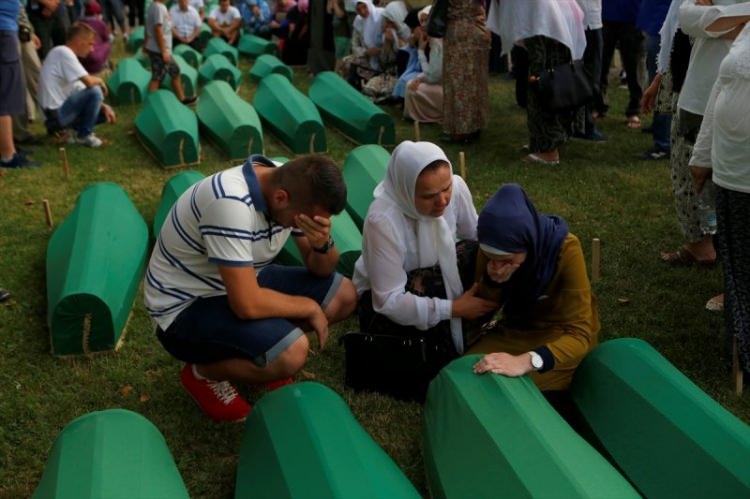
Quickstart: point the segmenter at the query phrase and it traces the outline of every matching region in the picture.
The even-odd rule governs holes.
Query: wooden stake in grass
[[[46,220],[48,227],[48,228],[52,229],[53,227],[53,220],[50,205],[48,200],[47,199],[43,199],[43,203],[45,214]]]
[[[596,283],[600,280],[601,276],[601,242],[599,238],[594,238],[592,241],[592,261],[591,282]]]
[[[466,164],[465,158],[465,154],[463,151],[459,152],[459,165],[460,173],[461,177],[465,180],[467,179]]]
[[[743,383],[743,372],[741,368],[740,368],[737,338],[735,336],[733,339],[732,366],[732,377],[734,381],[735,385],[735,392],[737,396],[742,396],[744,388]]]
[[[316,153],[315,152],[315,145],[314,143],[316,134],[314,133],[310,136],[309,143],[309,150],[310,154]]]
[[[381,145],[382,147],[382,141],[383,135],[385,131],[385,127],[383,126],[381,126],[379,130],[378,139],[378,145]]]
[[[63,146],[59,148],[60,158],[64,173],[65,179],[68,180],[70,176],[70,170],[66,152],[66,150]]]
[[[414,133],[415,141],[417,142],[421,141],[421,139],[420,126],[419,121],[415,120],[414,123]]]

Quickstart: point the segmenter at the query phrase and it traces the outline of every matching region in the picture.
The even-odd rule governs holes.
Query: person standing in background
[[[586,47],[583,58],[585,68],[589,77],[589,81],[596,96],[600,91],[600,84],[602,72],[603,44],[602,0],[576,0],[584,14],[584,23],[586,42]],[[575,137],[598,142],[606,141],[605,136],[598,130],[593,119],[593,102],[585,107],[585,120],[583,133],[577,133]]]

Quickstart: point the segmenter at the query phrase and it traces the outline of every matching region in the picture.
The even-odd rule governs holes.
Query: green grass
[[[88,358],[62,359],[51,357],[46,317],[45,252],[50,233],[45,224],[41,200],[49,198],[57,224],[72,210],[78,193],[90,182],[113,181],[123,186],[150,226],[164,182],[176,172],[160,168],[135,139],[133,123],[138,107],[119,107],[117,124],[96,130],[109,144],[98,151],[69,145],[67,149],[73,175],[65,181],[56,145],[47,140],[34,154],[44,165],[42,169],[2,172],[0,186],[0,286],[11,290],[13,298],[0,306],[0,497],[27,497],[36,487],[52,444],[59,431],[74,418],[90,411],[119,407],[137,411],[151,420],[163,432],[192,497],[231,497],[238,454],[242,425],[215,425],[202,416],[178,383],[179,364],[160,347],[138,294],[122,351]],[[634,158],[650,146],[648,135],[625,129],[624,120],[614,114],[601,126],[610,139],[607,144],[570,143],[562,152],[563,166],[553,168],[521,164],[519,147],[527,142],[525,113],[514,105],[511,82],[497,76],[491,79],[491,123],[478,143],[465,147],[469,183],[478,209],[504,181],[522,183],[540,210],[563,215],[588,252],[592,237],[601,237],[603,249],[603,280],[595,286],[602,322],[602,339],[631,336],[646,339],[698,385],[744,421],[750,421],[750,397],[736,398],[731,389],[722,317],[703,311],[704,302],[722,288],[721,270],[670,268],[658,262],[658,250],[676,248],[681,242],[674,212],[667,162],[643,162]],[[343,352],[334,339],[357,324],[351,320],[334,328],[328,349],[311,356],[306,370],[344,396],[358,419],[422,491],[425,487],[420,444],[421,406],[371,394],[355,394],[343,386]],[[201,171],[207,175],[230,166],[214,148],[203,140]],[[330,155],[340,163],[354,146],[331,128],[327,129]],[[291,156],[271,134],[266,132],[266,154]],[[412,138],[412,126],[397,118],[399,140]],[[439,127],[422,126],[423,140],[438,140]],[[241,96],[250,99],[255,88],[245,73]],[[295,84],[305,92],[310,78],[298,69]],[[615,90],[614,109],[624,109],[624,90]],[[459,146],[445,146],[446,153],[457,165]],[[252,389],[242,388],[252,402],[260,395]],[[627,305],[618,304],[618,298],[630,299]]]

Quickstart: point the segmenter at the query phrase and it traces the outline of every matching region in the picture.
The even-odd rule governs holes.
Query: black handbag
[[[429,36],[435,38],[442,38],[445,36],[447,29],[447,13],[449,0],[434,0],[426,26],[426,31]]]
[[[432,331],[421,334],[407,336],[348,332],[339,339],[345,349],[345,384],[353,389],[380,392],[402,400],[424,401],[429,383],[443,367],[457,356],[453,347],[447,343],[445,337]]]
[[[537,87],[542,104],[548,111],[557,112],[574,110],[590,102],[593,98],[593,89],[582,61],[567,62],[542,72],[539,76]]]

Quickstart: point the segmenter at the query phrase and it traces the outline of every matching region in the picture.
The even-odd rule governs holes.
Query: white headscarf
[[[398,37],[402,39],[408,39],[411,33],[410,29],[404,22],[408,14],[407,9],[403,1],[391,1],[384,9],[382,16],[396,25]]]
[[[440,160],[447,163],[452,171],[452,166],[442,149],[433,143],[404,141],[395,148],[388,164],[386,177],[375,189],[374,196],[396,205],[404,215],[416,222],[417,249],[420,268],[432,266],[436,260],[440,267],[448,299],[456,299],[464,292],[458,269],[454,235],[444,216],[434,217],[423,215],[418,212],[415,205],[415,189],[418,177],[424,168],[434,161]],[[451,333],[454,345],[459,353],[463,353],[463,338],[460,318],[452,318],[451,323]]]
[[[367,6],[369,14],[367,18],[363,18],[359,15],[355,18],[355,22],[362,30],[364,43],[367,48],[371,48],[380,46],[382,42],[381,36],[382,32],[382,14],[384,9],[373,5],[372,0],[358,0],[355,4],[363,3]]]
[[[570,49],[574,61],[582,58],[586,47],[585,29],[583,23],[585,15],[575,0],[501,0],[498,6],[497,0],[492,0],[486,26],[501,37],[503,53],[509,53],[513,45],[527,38],[541,35],[555,40],[565,45]]]

